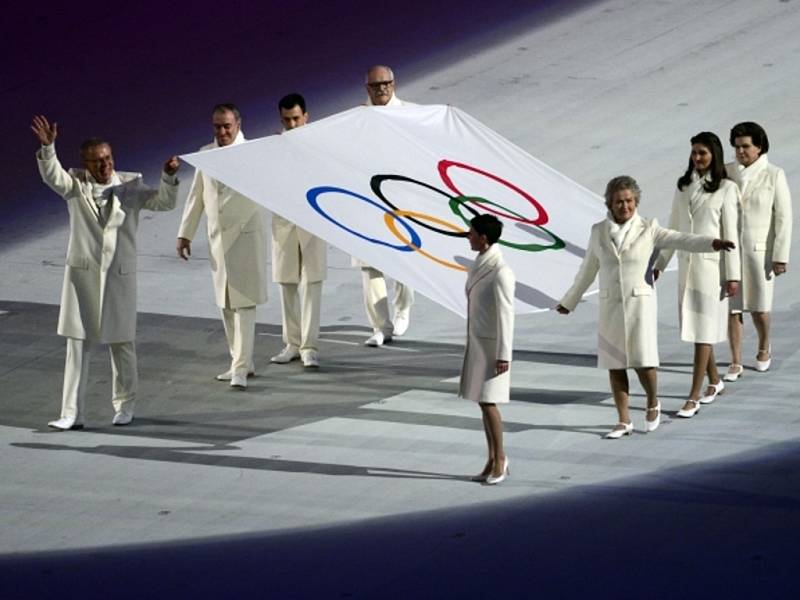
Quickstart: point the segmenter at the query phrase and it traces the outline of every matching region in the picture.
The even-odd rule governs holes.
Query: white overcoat
[[[279,283],[298,284],[304,272],[305,281],[312,282],[325,281],[327,268],[327,246],[324,241],[276,214],[273,214],[271,227],[272,231],[272,273],[274,282]]]
[[[515,278],[511,268],[505,264],[498,244],[492,244],[487,251],[480,255],[470,269],[465,288],[468,301],[467,336],[458,396],[481,403],[506,403],[510,401],[510,369],[501,375],[496,375],[496,364],[498,360],[511,362],[514,330],[514,300]]]
[[[732,299],[731,309],[759,312],[768,312],[772,309],[774,286],[773,262],[789,263],[792,229],[792,211],[790,191],[784,170],[769,163],[768,158],[764,153],[746,169],[735,163],[726,164],[729,176],[739,185],[741,191],[739,231],[742,267],[740,293]]]
[[[264,208],[230,188],[197,170],[186,201],[178,236],[190,240],[194,238],[202,215],[206,215],[209,253],[216,303],[219,307],[232,309],[255,306],[267,301],[267,277],[266,272],[267,250],[267,236],[264,224]],[[240,131],[233,143],[237,144],[246,140]],[[206,150],[219,147],[215,141],[200,150]]]
[[[710,251],[714,237],[687,234],[660,227],[655,219],[643,219],[637,212],[619,251],[610,236],[611,223],[606,219],[593,225],[585,256],[574,282],[559,303],[572,312],[599,272],[598,363],[598,367],[604,369],[618,369],[659,366],[657,331],[657,300],[650,263],[655,248],[672,248],[698,252]]]
[[[134,341],[136,329],[136,297],[137,254],[136,237],[140,210],[166,211],[175,208],[178,186],[176,177],[163,174],[158,190],[145,186],[140,173],[115,172],[122,184],[113,187],[109,201],[111,205],[105,227],[99,222],[92,194],[92,182],[84,169],[64,170],[52,144],[37,151],[38,166],[43,181],[66,201],[69,216],[70,230],[57,331],[59,335],[105,344]]]
[[[739,281],[741,277],[739,254],[737,250],[730,252],[711,252],[695,253],[678,251],[678,307],[681,338],[685,342],[713,344],[727,340],[728,312],[728,299],[725,285],[727,281]],[[683,190],[677,189],[674,197],[669,224],[669,229],[735,241],[737,244],[739,194],[737,185],[731,180],[723,179],[715,192],[706,192],[703,187],[705,180],[695,177]],[[654,266],[661,271],[665,270],[674,253],[673,249],[663,249]]]

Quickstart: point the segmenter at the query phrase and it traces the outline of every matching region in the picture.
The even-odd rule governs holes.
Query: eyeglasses
[[[389,80],[385,81],[370,82],[366,84],[370,89],[377,90],[383,87],[389,87],[394,84],[394,80]]]

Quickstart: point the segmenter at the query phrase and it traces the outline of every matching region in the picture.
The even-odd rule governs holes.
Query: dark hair
[[[623,175],[612,178],[608,183],[604,195],[606,207],[610,209],[611,205],[611,201],[615,193],[619,191],[629,190],[635,195],[635,203],[638,208],[641,195],[641,190],[637,182],[633,177],[626,175]]]
[[[111,148],[110,144],[104,140],[100,138],[94,137],[90,137],[82,142],[80,146],[80,153],[82,157],[87,153],[89,149],[97,146],[106,145]]]
[[[491,245],[495,243],[500,239],[503,227],[503,224],[494,215],[488,214],[481,214],[471,219],[470,223],[475,232],[481,235],[485,235],[489,244]]]
[[[238,108],[235,104],[231,103],[221,103],[214,106],[212,110],[212,115],[219,113],[230,112],[234,114],[236,121],[241,121],[241,116],[240,112]]]
[[[281,98],[278,103],[278,109],[290,110],[296,106],[299,106],[303,114],[307,113],[305,99],[300,93],[290,93]]]
[[[754,146],[759,147],[762,155],[769,152],[769,143],[766,131],[758,124],[754,122],[740,122],[731,129],[730,136],[730,144],[734,146],[736,137],[750,137]]]
[[[721,142],[717,135],[711,132],[701,132],[691,138],[690,142],[692,145],[699,144],[708,148],[712,155],[712,161],[708,171],[711,179],[705,183],[703,187],[706,192],[712,193],[718,190],[722,180],[728,177],[725,167]],[[691,176],[694,169],[693,161],[690,156],[686,172],[677,181],[677,187],[681,191],[691,183]]]

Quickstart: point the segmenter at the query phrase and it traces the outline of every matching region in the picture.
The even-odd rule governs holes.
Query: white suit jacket
[[[64,170],[57,157],[54,146],[43,146],[37,153],[39,171],[44,182],[66,201],[70,222],[70,231],[58,326],[59,335],[103,343],[114,343],[134,341],[136,328],[136,282],[137,260],[136,235],[140,209],[165,211],[175,208],[178,187],[176,177],[163,174],[158,190],[147,187],[138,173],[116,172],[122,184],[112,187],[110,212],[105,227],[98,220],[92,193],[92,183],[83,169]]]
[[[679,280],[678,285],[678,306],[682,340],[687,342],[712,344],[727,340],[728,310],[728,299],[724,292],[725,282],[741,280],[739,251],[715,252],[693,253],[678,251]],[[739,192],[735,182],[724,178],[715,192],[706,192],[703,187],[703,180],[696,180],[682,190],[676,190],[672,206],[669,228],[683,232],[736,241],[738,234],[738,212]],[[675,250],[666,249],[661,251],[654,267],[664,271]]]
[[[305,280],[309,282],[323,281],[326,277],[327,263],[327,246],[324,241],[276,214],[272,216],[272,266],[273,280],[277,283],[285,283],[296,284],[300,282],[301,272],[305,273]]]
[[[742,269],[740,297],[734,297],[732,304],[747,311],[770,311],[772,307],[774,280],[772,262],[789,262],[792,230],[792,214],[791,197],[787,180],[783,170],[769,163],[767,155],[762,155],[746,169],[734,163],[726,165],[730,177],[739,185],[741,192],[739,229]]]
[[[660,227],[655,219],[649,220],[643,218],[637,213],[620,249],[616,248],[610,234],[611,223],[606,219],[593,225],[585,256],[573,284],[559,303],[572,312],[599,272],[598,363],[598,367],[604,369],[623,369],[631,367],[655,367],[659,365],[657,331],[657,300],[650,267],[651,257],[655,248],[673,248],[696,252],[712,251],[713,236],[700,236],[682,233]]]
[[[515,278],[509,266],[505,264],[498,244],[492,244],[484,254],[480,255],[470,270],[465,288],[468,302],[467,339],[460,382],[459,397],[483,403],[504,403],[510,400],[510,370],[500,375],[496,375],[496,364],[498,360],[511,362],[514,330],[514,300]]]
[[[177,237],[193,240],[202,215],[206,214],[210,259],[216,304],[222,308],[242,308],[264,303],[267,299],[266,272],[267,250],[266,233],[263,220],[264,208],[228,187],[197,170],[187,199]],[[237,144],[246,141],[241,130],[232,144]],[[218,147],[216,141],[200,149],[205,150]]]

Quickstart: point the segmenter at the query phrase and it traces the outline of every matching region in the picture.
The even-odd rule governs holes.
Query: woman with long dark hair
[[[678,286],[678,311],[681,339],[694,344],[693,377],[688,399],[677,415],[686,418],[694,416],[702,404],[712,403],[725,388],[716,366],[713,345],[727,339],[728,297],[737,294],[740,277],[739,254],[735,252],[722,255],[714,252],[694,254],[678,250],[679,281]],[[691,138],[691,152],[687,169],[677,182],[677,189],[674,196],[669,227],[679,231],[725,239],[737,239],[738,188],[727,176],[723,156],[722,144],[714,133],[702,132]],[[655,276],[668,265],[674,251],[666,249],[661,251],[655,264]],[[703,382],[708,376],[708,385],[703,391]]]

